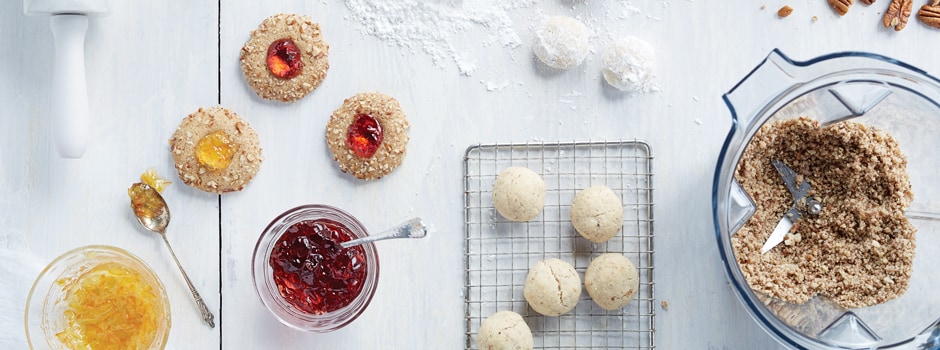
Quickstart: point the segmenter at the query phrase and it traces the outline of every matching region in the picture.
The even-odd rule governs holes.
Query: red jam
[[[382,142],[383,138],[383,131],[381,126],[375,118],[368,114],[361,113],[356,115],[353,123],[349,125],[347,136],[347,147],[360,157],[369,158],[375,154]]]
[[[274,280],[283,299],[304,313],[321,314],[331,312],[350,304],[361,292],[366,278],[367,270],[365,251],[361,245],[343,249],[339,243],[356,238],[351,231],[341,223],[326,218],[299,222],[292,225],[277,241],[268,262],[274,271]]]
[[[268,49],[266,62],[270,72],[279,78],[284,79],[290,79],[300,74],[302,70],[301,52],[291,38],[282,38],[271,43]]]

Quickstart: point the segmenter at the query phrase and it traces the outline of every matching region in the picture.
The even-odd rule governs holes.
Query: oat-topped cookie
[[[292,102],[303,97],[318,87],[326,76],[329,67],[328,58],[329,44],[322,38],[319,25],[306,16],[293,14],[277,14],[266,19],[252,32],[249,40],[241,49],[240,58],[242,70],[249,85],[261,98],[286,102]]]
[[[220,193],[239,191],[249,182],[257,172],[263,159],[257,133],[243,120],[229,109],[221,107],[203,108],[185,117],[169,141],[172,154],[179,177],[185,184],[207,192]]]
[[[343,171],[365,180],[377,179],[386,175],[400,165],[404,157],[409,138],[407,131],[409,124],[398,102],[392,97],[379,93],[361,93],[345,100],[342,106],[333,112],[327,126],[326,139],[333,156]]]

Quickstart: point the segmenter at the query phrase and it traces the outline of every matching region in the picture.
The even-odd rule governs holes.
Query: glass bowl
[[[89,337],[88,324],[78,320],[70,321],[68,315],[77,311],[68,299],[79,300],[89,295],[81,292],[83,287],[103,286],[92,281],[98,280],[127,282],[135,280],[135,284],[120,284],[121,288],[108,288],[112,291],[134,290],[144,294],[133,294],[153,299],[151,303],[133,298],[126,298],[129,294],[115,293],[114,298],[107,301],[82,299],[95,305],[87,306],[93,310],[106,310],[106,305],[115,305],[115,300],[123,300],[121,313],[127,312],[129,305],[149,308],[144,313],[151,313],[150,325],[154,327],[154,336],[150,339],[139,339],[141,343],[123,343],[122,347],[145,349],[163,349],[167,341],[171,324],[169,302],[163,285],[148,265],[127,251],[112,246],[94,245],[73,249],[56,258],[39,274],[28,295],[25,316],[25,326],[28,343],[31,349],[70,349],[68,341],[56,335],[64,332],[71,323],[73,329]],[[128,334],[139,332],[140,328],[127,330]],[[103,316],[114,315],[106,311],[102,311]],[[127,300],[133,300],[133,304],[128,304]]]
[[[367,243],[347,249],[357,251],[364,261],[366,270],[363,279],[355,283],[361,284],[361,290],[344,305],[340,303],[334,305],[334,309],[326,308],[321,311],[300,307],[294,302],[287,300],[281,290],[288,290],[287,282],[278,283],[275,278],[276,268],[270,263],[272,254],[279,244],[279,240],[286,234],[292,231],[292,226],[325,219],[343,226],[350,240],[367,236],[368,232],[360,222],[350,214],[337,208],[325,205],[312,204],[295,207],[279,215],[265,228],[256,245],[253,256],[252,269],[255,290],[262,302],[278,321],[295,329],[307,332],[324,333],[339,329],[354,321],[368,306],[375,292],[379,274],[379,261],[375,246],[371,243]],[[296,260],[297,268],[313,269],[313,261],[308,259],[321,259],[317,258],[305,258]],[[300,286],[307,287],[317,281],[310,274],[306,274]],[[335,260],[324,259],[321,263],[328,263]],[[348,239],[334,239],[333,242],[344,241]],[[330,297],[324,298],[328,304]],[[317,264],[319,266],[333,266]]]
[[[723,97],[731,112],[732,125],[719,156],[713,184],[713,217],[719,251],[734,291],[752,318],[773,337],[786,346],[803,349],[940,349],[940,227],[940,81],[917,68],[891,58],[863,52],[834,53],[805,61],[794,61],[775,49],[765,60]],[[912,272],[907,290],[897,298],[870,307],[846,308],[818,295],[803,304],[788,303],[753,290],[743,275],[732,245],[732,237],[757,211],[755,202],[733,176],[748,144],[758,130],[768,122],[794,118],[802,115],[809,116],[825,126],[849,120],[886,131],[894,137],[907,159],[907,167],[914,199],[905,213],[909,221],[916,229],[916,246]],[[774,223],[763,223],[772,229]]]

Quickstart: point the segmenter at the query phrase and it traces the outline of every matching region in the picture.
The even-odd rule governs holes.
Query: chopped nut
[[[861,0],[859,1],[863,3],[864,4],[869,5],[873,4],[876,0]]]
[[[940,0],[932,0],[929,5],[923,5],[920,9],[917,14],[917,18],[923,23],[928,26],[940,29]]]
[[[783,18],[784,18],[792,14],[793,10],[790,6],[784,5],[786,6],[781,7],[777,12],[778,17]]]
[[[844,16],[848,11],[851,6],[854,2],[854,0],[827,0],[829,4],[838,15]]]
[[[800,242],[801,240],[801,234],[790,231],[792,232],[788,232],[784,242],[785,245],[790,246]]]
[[[900,31],[905,27],[912,12],[912,0],[892,0],[883,17],[883,23],[885,28],[893,27],[895,31]]]
[[[802,117],[765,124],[752,138],[735,171],[735,178],[757,204],[757,211],[731,238],[737,261],[745,278],[753,289],[780,300],[801,304],[820,294],[845,307],[861,307],[874,305],[896,298],[906,290],[912,272],[916,230],[903,214],[913,199],[909,177],[906,173],[907,162],[896,141],[885,132],[851,121],[820,127],[818,121]],[[827,209],[816,218],[809,216],[799,219],[781,244],[770,254],[761,254],[760,249],[784,210],[792,205],[793,198],[770,163],[770,159],[781,159],[812,183],[812,196],[823,202]],[[851,155],[836,150],[854,149]],[[892,184],[884,187],[873,186],[874,183]]]

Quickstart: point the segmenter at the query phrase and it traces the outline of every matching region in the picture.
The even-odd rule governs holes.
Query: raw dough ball
[[[637,37],[627,37],[612,43],[604,52],[602,58],[602,73],[606,81],[612,86],[622,91],[633,92],[648,92],[658,90],[653,81],[655,62],[655,55],[652,46]]]
[[[585,288],[591,297],[598,305],[607,310],[614,310],[622,308],[631,302],[639,287],[638,273],[632,262],[623,255],[614,253],[605,253],[592,260],[585,273]]]
[[[623,208],[621,201],[613,191],[605,186],[592,186],[578,192],[571,203],[570,216],[573,225],[577,232],[590,241],[598,243],[608,241],[621,230],[623,218]]]
[[[494,182],[493,195],[494,206],[499,213],[506,218],[513,221],[529,221],[540,214],[544,206],[546,187],[544,180],[537,174],[531,170],[523,167],[508,167],[499,174]]]
[[[520,315],[512,311],[500,311],[490,316],[483,321],[478,332],[477,346],[481,350],[490,350],[507,349],[518,350],[533,349],[533,337],[529,327]]]
[[[542,62],[551,67],[559,69],[572,69],[582,63],[589,51],[589,39],[592,35],[592,31],[579,21],[573,18],[564,16],[556,16],[547,19],[535,32],[534,53]]]
[[[568,312],[576,306],[581,294],[581,281],[577,272],[571,264],[556,258],[539,261],[529,269],[524,285],[524,296],[533,310],[547,316],[558,316]]]

